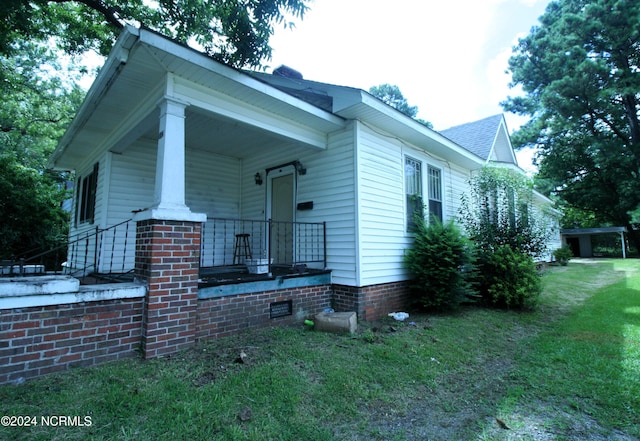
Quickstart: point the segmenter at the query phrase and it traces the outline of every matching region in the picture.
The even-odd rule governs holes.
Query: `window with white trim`
[[[407,231],[411,232],[415,230],[415,215],[422,216],[424,211],[423,206],[422,175],[422,166],[421,162],[406,155],[405,160],[405,183]]]
[[[442,222],[443,220],[442,193],[442,173],[440,169],[428,165],[428,202],[429,218],[435,218]]]

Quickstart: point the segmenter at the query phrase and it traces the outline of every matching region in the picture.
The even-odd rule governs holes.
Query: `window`
[[[78,178],[78,183],[76,203],[76,223],[82,223],[86,222],[93,223],[94,221],[96,196],[99,163],[96,163],[91,173],[83,178],[82,177]]]
[[[409,157],[405,157],[405,183],[406,205],[407,229],[410,232],[415,230],[415,215],[423,216],[423,203],[422,180],[421,162]]]
[[[437,218],[441,223],[443,219],[442,204],[442,177],[441,170],[430,166],[428,168],[428,194],[429,198],[428,203],[429,214],[430,218]]]

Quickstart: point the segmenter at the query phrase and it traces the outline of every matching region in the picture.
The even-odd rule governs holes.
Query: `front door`
[[[293,263],[294,235],[294,224],[293,226],[295,212],[294,208],[295,200],[295,175],[293,167],[284,167],[284,168],[271,171],[268,178],[268,190],[269,196],[267,217],[273,221],[270,236],[271,256],[273,259],[273,263]]]

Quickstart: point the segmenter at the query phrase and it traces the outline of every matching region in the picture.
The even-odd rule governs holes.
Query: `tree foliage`
[[[60,237],[66,237],[69,215],[60,208],[66,196],[64,184],[68,174],[45,171],[47,159],[80,103],[85,92],[60,78],[74,73],[65,70],[57,63],[55,55],[47,48],[36,44],[22,43],[14,55],[0,57],[0,98],[3,104],[0,108],[0,220],[0,258],[29,257],[59,243]]]
[[[395,109],[410,117],[415,119],[432,130],[433,126],[430,122],[415,117],[418,115],[418,107],[409,105],[407,100],[402,93],[397,85],[384,84],[373,86],[369,89],[369,93]]]
[[[25,167],[13,158],[0,156],[0,219],[0,259],[12,259],[24,257],[31,257],[53,248],[61,243],[66,237],[68,229],[69,214],[61,208],[61,202],[65,196],[64,187],[60,186],[56,176],[47,173],[43,174],[32,168]]]
[[[81,53],[91,49],[107,56],[115,39],[126,23],[140,24],[184,43],[193,41],[199,45],[210,55],[222,62],[239,67],[258,67],[265,60],[270,58],[272,50],[268,43],[276,24],[293,25],[287,18],[302,18],[308,8],[306,0],[158,0],[151,2],[140,0],[4,0],[0,13],[0,53],[8,54],[14,50],[17,43],[23,41],[44,41],[55,36],[61,47],[69,53]]]
[[[407,100],[397,85],[383,84],[376,86],[372,86],[369,90],[370,93],[392,107],[409,116],[414,119],[418,112],[418,107],[409,105]]]
[[[631,214],[640,204],[640,32],[640,3],[635,0],[557,0],[550,3],[540,19],[540,25],[533,28],[529,35],[520,40],[509,63],[513,85],[520,85],[525,94],[518,97],[511,97],[503,104],[505,109],[531,118],[512,138],[516,146],[536,146],[541,150],[538,160],[540,178],[549,193],[559,196],[576,213],[585,213],[587,218],[628,227],[636,244],[640,246],[640,237],[633,231]]]
[[[46,47],[35,43],[23,43],[18,45],[15,54],[0,57],[0,98],[2,102],[0,109],[0,157],[10,157],[22,165],[39,171],[44,170],[48,156],[54,149],[58,140],[71,120],[84,95],[83,91],[70,80],[81,73],[63,68],[57,60],[56,54]]]
[[[474,286],[485,304],[496,307],[530,309],[534,307],[540,292],[540,282],[534,260],[546,251],[546,245],[551,229],[543,220],[534,204],[532,182],[522,175],[508,169],[486,167],[470,181],[471,192],[462,198],[460,214],[465,229],[475,246],[474,272],[471,278]]]

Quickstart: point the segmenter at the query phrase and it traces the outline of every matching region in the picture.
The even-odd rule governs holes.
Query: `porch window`
[[[429,217],[438,219],[441,223],[443,219],[442,200],[442,175],[441,170],[431,166],[428,166],[428,191],[429,199],[428,201]]]
[[[96,192],[97,188],[99,163],[96,163],[92,172],[83,178],[81,176],[78,180],[78,183],[76,205],[76,223],[82,223],[86,222],[93,223],[95,215]]]
[[[405,159],[405,183],[407,231],[410,232],[414,231],[416,226],[415,220],[415,216],[423,216],[423,202],[422,179],[421,162],[408,156]]]

